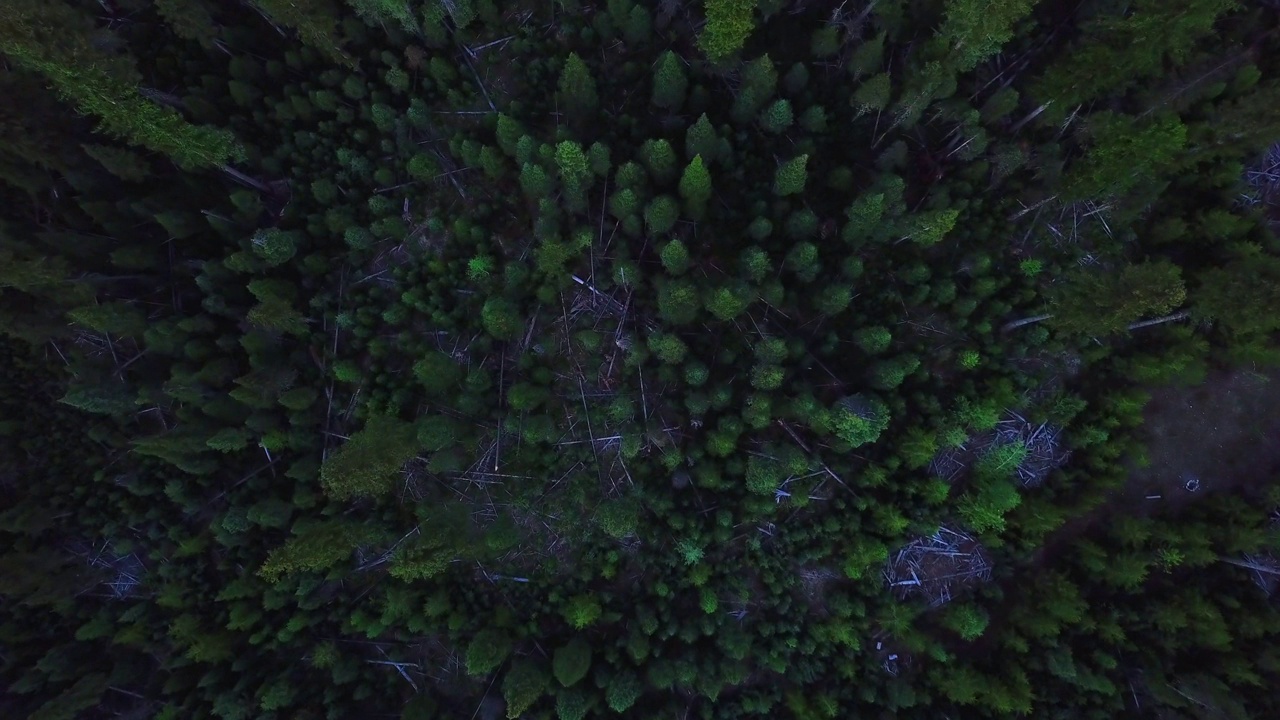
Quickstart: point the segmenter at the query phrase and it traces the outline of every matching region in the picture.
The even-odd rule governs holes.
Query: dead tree
[[[1028,488],[1040,486],[1053,470],[1065,464],[1071,453],[1062,447],[1061,428],[1048,423],[1032,424],[1016,413],[1010,411],[1007,418],[999,423],[990,447],[1021,443],[1027,452],[1017,466],[1015,471],[1022,485]]]
[[[1249,570],[1255,584],[1270,598],[1280,580],[1280,560],[1269,554],[1264,555],[1244,554],[1240,559],[1224,557],[1218,558],[1222,562]]]
[[[931,607],[939,607],[951,601],[956,590],[965,586],[990,581],[992,568],[985,551],[973,536],[942,526],[934,535],[919,538],[907,544],[892,555],[882,573],[890,590],[903,599],[921,595]]]

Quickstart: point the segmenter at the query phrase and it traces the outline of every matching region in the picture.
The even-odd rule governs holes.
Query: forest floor
[[[1280,373],[1265,374],[1245,369],[1211,372],[1204,382],[1194,387],[1164,387],[1153,390],[1142,431],[1146,444],[1146,465],[1134,468],[1124,490],[1109,503],[1147,504],[1172,503],[1176,509],[1204,493],[1222,491],[1266,481],[1280,464]]]

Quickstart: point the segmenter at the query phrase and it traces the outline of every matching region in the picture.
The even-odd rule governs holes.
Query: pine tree
[[[392,489],[399,478],[399,473],[403,465],[417,454],[416,432],[414,426],[388,416],[375,415],[337,451],[331,454],[321,467],[320,482],[328,495],[338,500],[377,495]]]
[[[791,127],[794,122],[794,117],[790,101],[785,99],[779,99],[762,111],[759,120],[761,127],[767,132],[773,134],[781,134]]]
[[[546,692],[549,679],[545,671],[535,662],[525,659],[515,660],[503,680],[502,687],[503,696],[507,703],[507,718],[511,720],[518,718]]]
[[[1015,25],[1028,16],[1035,4],[1034,0],[949,0],[946,6],[944,21],[939,31],[939,40],[948,46],[949,63],[959,72],[969,72],[987,58],[999,52],[1001,46],[1012,38]]]
[[[611,678],[606,688],[606,701],[610,709],[617,713],[622,713],[631,708],[643,693],[643,686],[638,677],[628,670],[622,670]]]
[[[702,218],[705,213],[706,203],[710,199],[712,190],[710,175],[705,166],[702,158],[699,154],[686,166],[678,186],[681,195],[685,201],[686,212],[691,219],[698,220]]]
[[[652,100],[653,104],[676,113],[684,103],[688,82],[681,62],[674,52],[669,50],[661,55],[654,70]]]
[[[1176,64],[1185,61],[1197,41],[1211,34],[1218,17],[1237,4],[1232,0],[1179,0],[1171,3],[1160,0],[1137,0],[1124,8],[1124,15],[1102,12],[1085,25],[1082,42],[1052,63],[1034,89],[1034,95],[1042,102],[1053,101],[1064,114],[1079,104],[1129,87],[1164,70],[1166,59]]]
[[[659,313],[665,321],[674,325],[683,325],[692,323],[696,317],[701,306],[700,296],[696,288],[693,284],[683,280],[673,280],[659,285],[658,302]]]
[[[366,22],[375,23],[397,24],[409,33],[417,30],[417,21],[411,9],[407,0],[345,0]]]
[[[659,186],[667,186],[674,180],[679,167],[676,153],[668,142],[664,138],[655,140],[648,140],[641,145],[639,154],[641,160],[650,173],[655,183]]]
[[[803,192],[806,183],[808,154],[804,154],[783,163],[777,168],[773,190],[776,195],[783,196],[797,194]]]
[[[95,331],[117,335],[141,337],[147,326],[146,317],[138,308],[122,301],[111,301],[75,308],[67,312],[68,317],[74,322]]]
[[[708,164],[715,161],[720,157],[718,152],[720,140],[706,113],[703,113],[693,125],[687,129],[685,143],[686,155],[691,161],[694,157],[701,156]]]
[[[327,520],[311,526],[294,535],[282,546],[271,551],[266,561],[257,573],[268,581],[274,583],[287,576],[302,572],[317,572],[326,571],[350,556],[356,547],[373,539],[373,530],[345,520]]]
[[[869,396],[855,395],[841,401],[831,413],[830,421],[831,431],[837,438],[855,448],[875,441],[889,425],[889,411],[883,402]]]
[[[754,28],[754,15],[756,0],[706,0],[705,9],[707,20],[703,33],[698,37],[698,45],[712,61],[719,61],[739,51]]]
[[[559,720],[585,720],[595,703],[594,698],[581,689],[559,691],[556,695],[556,712]]]
[[[1216,321],[1229,332],[1240,335],[1259,335],[1280,329],[1280,314],[1274,311],[1280,301],[1280,259],[1266,254],[1258,246],[1248,245],[1239,249],[1238,257],[1223,267],[1210,269],[1199,276],[1199,286],[1192,296],[1193,310],[1197,316]]]
[[[157,12],[178,36],[198,43],[205,48],[211,48],[217,36],[218,27],[208,9],[201,0],[154,0]]]
[[[553,658],[553,671],[556,679],[563,687],[570,687],[584,678],[590,669],[592,658],[591,647],[582,637],[576,636],[565,645],[556,649]]]
[[[335,63],[351,68],[355,68],[355,60],[341,48],[338,34],[339,10],[328,0],[252,0],[255,4],[275,21],[296,31],[303,42],[315,48]]]
[[[1164,314],[1183,303],[1186,293],[1179,267],[1167,261],[1155,261],[1127,266],[1117,273],[1102,273],[1083,270],[1070,277],[1053,296],[1051,323],[1063,332],[1097,335],[1119,332],[1145,316]]]
[[[650,235],[660,235],[670,232],[678,219],[679,213],[679,207],[675,199],[665,194],[656,198],[647,205],[644,214],[645,223]]]
[[[1174,116],[1143,126],[1133,118],[1102,111],[1091,116],[1088,122],[1092,145],[1082,158],[1070,167],[1063,182],[1062,194],[1068,198],[1078,200],[1123,194],[1136,187],[1153,179],[1159,171],[1175,162],[1186,144],[1187,128]]]
[[[880,73],[863,82],[854,93],[849,104],[854,108],[857,117],[873,112],[881,112],[887,107],[891,98],[892,85],[889,73]]]
[[[127,58],[107,53],[98,46],[92,24],[73,9],[59,2],[41,3],[30,0],[13,0],[0,18],[0,50],[16,64],[45,76],[61,96],[73,102],[82,112],[99,118],[104,131],[169,156],[182,167],[191,168],[215,166],[241,156],[243,152],[228,131],[190,125],[176,111],[145,100],[137,88],[138,73]]]
[[[510,301],[503,298],[491,298],[482,306],[481,319],[485,330],[493,337],[504,340],[513,340],[521,328],[521,324],[518,307]]]
[[[598,108],[598,97],[595,81],[586,65],[576,53],[571,53],[564,64],[559,81],[559,97],[570,117],[577,121],[582,122],[590,120]]]
[[[509,636],[501,630],[489,627],[482,630],[475,635],[467,647],[465,655],[466,672],[472,676],[482,676],[488,674],[500,666],[510,654],[513,648],[513,644]]]
[[[445,395],[456,388],[463,375],[462,368],[447,355],[441,352],[432,350],[428,352],[413,365],[413,373],[430,397],[439,397]]]
[[[291,259],[296,254],[299,232],[283,231],[277,228],[267,228],[258,231],[253,237],[251,243],[254,253],[263,259],[271,267],[280,265]]]
[[[743,281],[732,281],[711,291],[706,298],[705,305],[709,312],[721,321],[728,322],[737,317],[748,308],[755,297],[748,286]]]
[[[687,249],[681,240],[677,238],[667,243],[659,253],[661,261],[665,270],[672,275],[680,275],[687,271],[689,266],[689,257]]]

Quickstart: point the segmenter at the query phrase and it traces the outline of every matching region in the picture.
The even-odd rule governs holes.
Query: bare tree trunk
[[[218,167],[222,172],[243,185],[253,188],[266,195],[272,195],[274,194],[269,186],[227,165],[222,165]]]
[[[1219,560],[1225,563],[1267,574],[1280,576],[1280,570],[1269,566],[1254,562],[1247,562],[1224,557],[1220,557]]]
[[[185,106],[184,102],[179,96],[156,89],[144,87],[140,87],[139,91],[141,95],[150,100],[177,110],[184,110]]]
[[[1010,128],[1010,134],[1017,134],[1025,125],[1033,120],[1045,111],[1052,103],[1052,100],[1041,105],[1021,119]]]
[[[1183,310],[1175,313],[1151,320],[1136,322],[1128,326],[1129,331],[1143,328],[1170,322],[1183,320],[1189,318],[1191,314],[1190,310]]]
[[[1002,332],[1008,332],[1023,326],[1041,322],[1054,316],[1050,313],[1046,313],[1017,320],[1005,324],[1001,329]]]
[[[1054,200],[1059,196],[1053,195],[1019,211],[1008,217],[1008,221],[1011,222],[1015,221]]]

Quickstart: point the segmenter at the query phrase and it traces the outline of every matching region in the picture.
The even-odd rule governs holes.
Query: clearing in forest
[[[1280,373],[1265,374],[1243,369],[1210,373],[1203,383],[1189,388],[1167,387],[1154,390],[1146,411],[1143,432],[1149,464],[1134,469],[1126,494],[1128,500],[1154,503],[1148,496],[1161,495],[1159,502],[1185,503],[1204,492],[1215,492],[1266,481],[1280,465]]]

